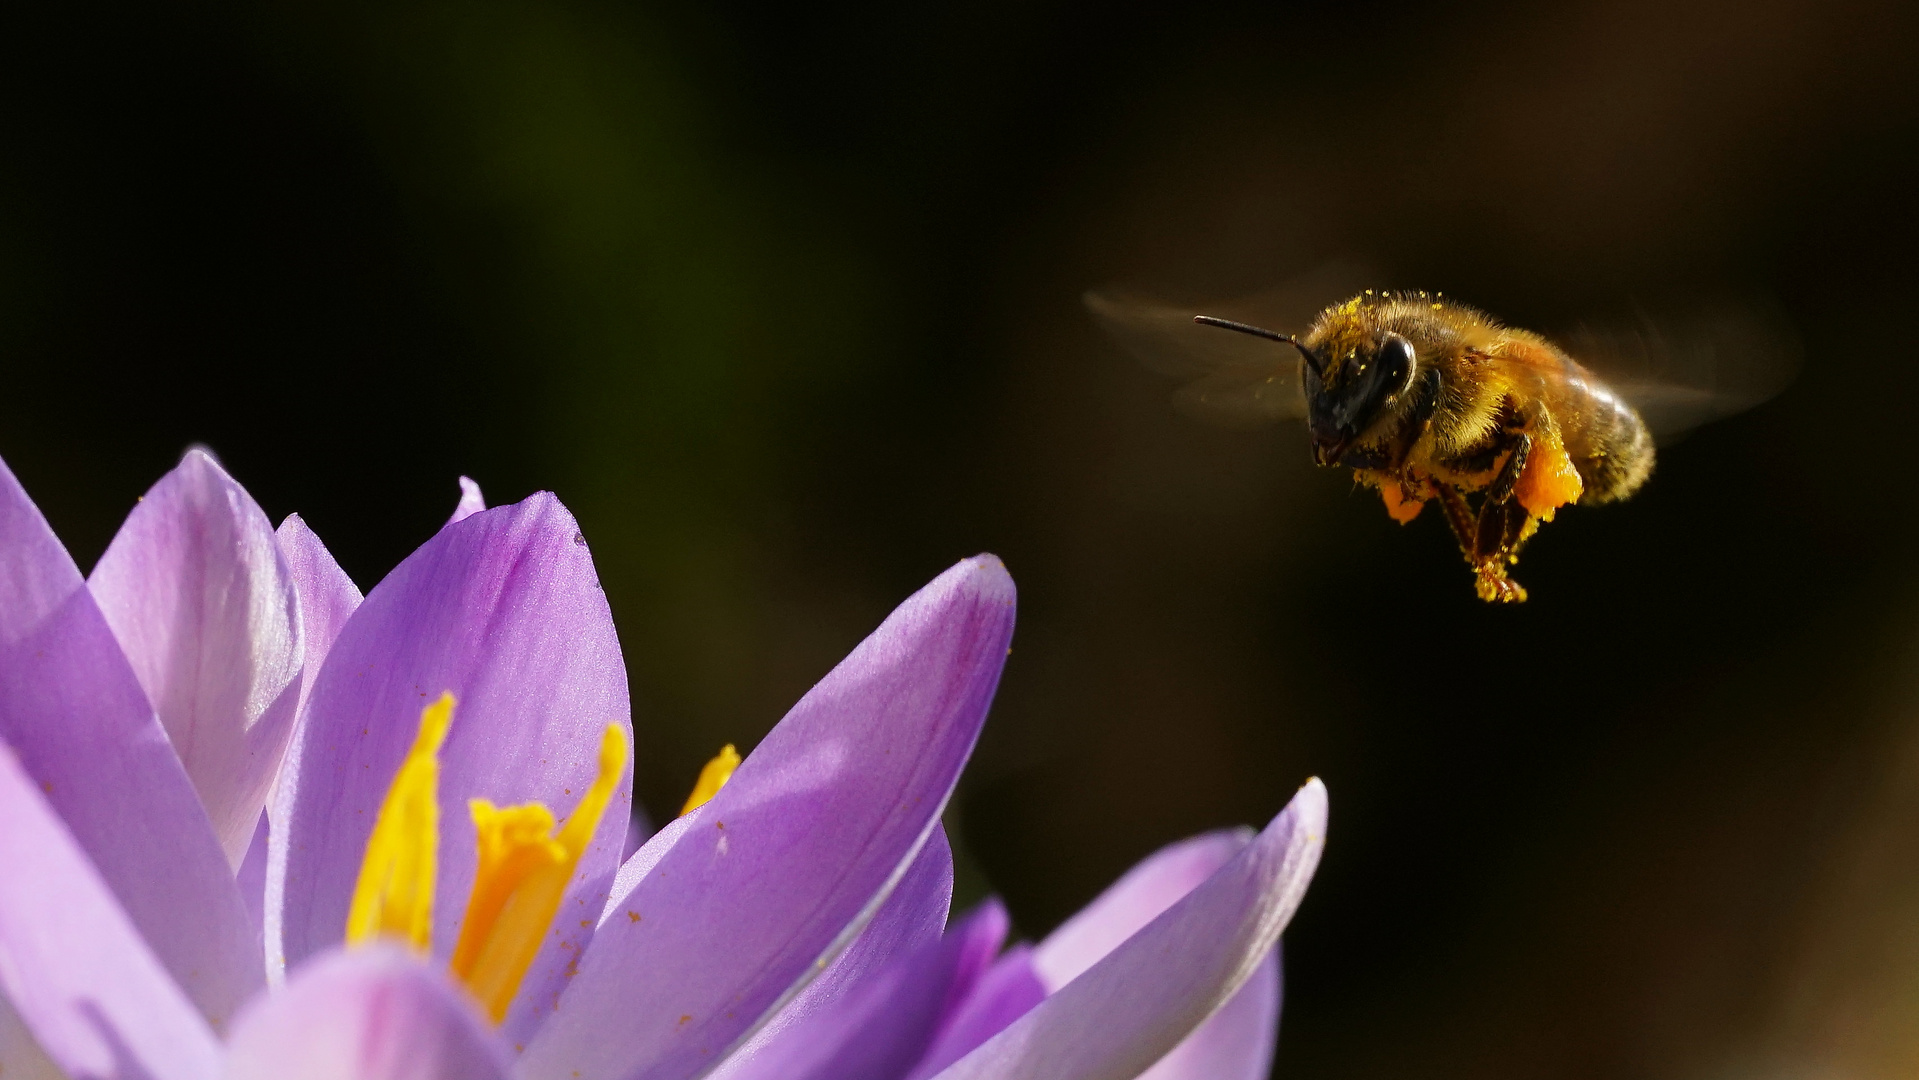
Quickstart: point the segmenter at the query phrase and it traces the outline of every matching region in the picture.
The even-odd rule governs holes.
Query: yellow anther
[[[381,937],[398,938],[423,955],[430,949],[437,856],[439,753],[447,734],[455,702],[450,692],[423,710],[416,738],[386,794],[370,837],[350,907],[345,934],[348,945],[359,945]]]
[[[608,725],[602,739],[597,776],[556,835],[552,811],[538,803],[500,808],[481,798],[469,803],[478,836],[478,861],[473,887],[450,966],[453,974],[469,988],[497,1024],[502,1021],[561,904],[568,883],[594,835],[623,773],[628,748],[620,726]]]
[[[681,811],[682,816],[711,800],[726,784],[742,760],[732,744],[726,744],[718,754],[706,763]]]

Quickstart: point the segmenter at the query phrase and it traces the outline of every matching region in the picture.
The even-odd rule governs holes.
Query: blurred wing
[[[1232,367],[1221,369],[1181,387],[1174,395],[1174,406],[1185,415],[1227,426],[1252,427],[1305,416],[1306,404],[1297,368],[1276,373],[1270,368]]]
[[[1366,271],[1355,263],[1338,261],[1259,294],[1190,306],[1169,304],[1115,289],[1086,292],[1084,302],[1100,326],[1119,345],[1151,369],[1189,382],[1174,395],[1175,406],[1190,416],[1229,426],[1252,426],[1305,416],[1305,403],[1299,375],[1300,357],[1290,346],[1193,323],[1194,314],[1210,314],[1284,331],[1304,328],[1324,304],[1358,292]]]
[[[1801,351],[1798,333],[1776,305],[1754,300],[1726,301],[1688,317],[1666,318],[1644,314],[1612,325],[1583,327],[1564,338],[1570,354],[1598,374],[1639,412],[1660,445],[1669,445],[1690,428],[1752,408],[1780,392],[1797,374]]]
[[[1290,346],[1194,323],[1195,310],[1171,306],[1118,293],[1088,291],[1083,299],[1098,323],[1114,341],[1153,370],[1188,382],[1173,397],[1179,411],[1195,418],[1234,427],[1255,426],[1306,415],[1298,370],[1299,356]]]
[[[1192,379],[1227,370],[1242,369],[1276,372],[1291,369],[1298,355],[1290,346],[1196,324],[1193,320],[1203,309],[1173,306],[1116,291],[1088,291],[1083,298],[1086,306],[1108,336],[1152,370],[1180,379]]]

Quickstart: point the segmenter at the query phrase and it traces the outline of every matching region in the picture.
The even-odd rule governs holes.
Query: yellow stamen
[[[392,782],[374,824],[351,903],[345,934],[348,945],[360,945],[381,937],[398,938],[422,955],[430,949],[437,854],[439,753],[450,725],[455,699],[448,692],[423,710],[416,738]]]
[[[683,816],[709,801],[724,787],[742,760],[732,744],[726,744],[719,753],[705,764],[681,812]]]
[[[452,973],[474,993],[496,1024],[502,1021],[559,908],[577,864],[593,837],[623,772],[627,747],[619,725],[609,725],[603,735],[596,778],[555,836],[552,811],[537,803],[498,808],[483,798],[469,803],[478,836],[479,853],[474,884],[450,966]]]

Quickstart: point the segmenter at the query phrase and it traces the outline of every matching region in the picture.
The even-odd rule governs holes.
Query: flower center
[[[475,878],[450,964],[451,972],[475,995],[496,1024],[502,1021],[562,902],[567,885],[609,805],[626,761],[626,742],[618,725],[608,725],[602,737],[596,777],[559,830],[553,812],[538,802],[500,808],[484,798],[469,800],[479,845]],[[450,723],[454,700],[449,692],[423,710],[419,734],[395,778],[376,821],[353,898],[346,934],[349,945],[384,936],[399,937],[423,955],[430,947],[438,830],[438,755]]]

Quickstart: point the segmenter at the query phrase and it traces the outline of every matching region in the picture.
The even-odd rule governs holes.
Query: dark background
[[[994,716],[952,816],[968,896],[1001,890],[1024,933],[1041,934],[1153,847],[1206,827],[1267,820],[1309,773],[1327,779],[1335,806],[1329,854],[1287,941],[1288,1003],[1278,1073],[1293,1077],[1772,1078],[1910,1075],[1919,1059],[1919,577],[1912,556],[1919,501],[1909,457],[1919,412],[1912,193],[1919,178],[1919,19],[1898,0],[1273,3],[687,4],[383,3],[10,5],[0,25],[0,450],[86,567],[137,496],[193,441],[210,445],[275,518],[298,509],[365,588],[440,524],[469,473],[497,503],[550,487],[581,517],[619,620],[636,698],[639,796],[670,812],[719,742],[751,743],[898,600],[959,556],[995,550],[1021,583],[1021,629]],[[1564,511],[1519,567],[1534,599],[1519,609],[1481,606],[1435,514],[1401,530],[1341,475],[1312,468],[1299,430],[1217,431],[1173,413],[1167,384],[1102,340],[1078,304],[1082,289],[1115,282],[1193,301],[1255,292],[1336,257],[1366,259],[1385,286],[1439,289],[1541,330],[1642,301],[1728,293],[1776,300],[1805,344],[1802,374],[1782,396],[1673,447],[1647,490],[1625,506]]]

